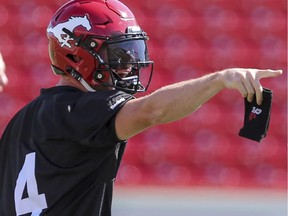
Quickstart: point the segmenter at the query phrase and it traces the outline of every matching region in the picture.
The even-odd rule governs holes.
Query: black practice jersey
[[[118,140],[115,130],[115,115],[128,100],[134,97],[121,91],[112,90],[92,92],[83,92],[74,87],[61,86],[41,90],[41,94],[16,114],[9,124],[4,132],[0,142],[0,216],[29,215],[36,216],[40,215],[57,216],[111,216],[112,190],[114,181],[125,146],[126,142]]]

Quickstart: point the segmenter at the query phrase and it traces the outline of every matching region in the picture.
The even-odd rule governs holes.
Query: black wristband
[[[244,124],[242,128],[241,128],[239,132],[239,136],[240,136],[256,141],[260,142],[262,138],[264,138],[266,135],[268,131],[269,126],[271,109],[273,92],[269,89],[265,88],[263,88],[263,101],[261,105],[256,104],[256,98],[255,96],[252,102],[248,102],[246,98],[244,99],[245,107]]]

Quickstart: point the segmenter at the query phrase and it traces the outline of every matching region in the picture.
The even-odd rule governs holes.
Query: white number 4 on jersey
[[[27,154],[22,168],[18,176],[15,189],[14,194],[15,207],[17,216],[29,213],[33,213],[32,214],[31,216],[39,216],[43,209],[47,208],[46,197],[45,199],[45,194],[38,194],[38,190],[37,185],[35,174],[35,162],[36,154],[34,151],[33,153]],[[26,184],[27,188],[28,197],[22,199],[23,193],[25,189]]]

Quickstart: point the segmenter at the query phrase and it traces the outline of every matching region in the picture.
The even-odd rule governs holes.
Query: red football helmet
[[[47,34],[49,41],[49,53],[52,64],[52,68],[55,74],[72,76],[77,80],[89,91],[93,91],[104,86],[112,87],[130,93],[141,92],[147,90],[153,73],[153,61],[150,61],[146,42],[148,38],[146,34],[138,25],[132,12],[124,4],[117,0],[72,0],[61,7],[53,16],[47,29]],[[150,73],[143,73],[146,69]]]

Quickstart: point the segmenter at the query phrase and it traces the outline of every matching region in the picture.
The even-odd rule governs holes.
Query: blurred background
[[[281,69],[285,72],[280,78],[262,80],[263,86],[274,91],[270,125],[267,136],[259,143],[237,136],[243,124],[244,118],[244,101],[237,91],[224,90],[192,115],[180,121],[156,127],[131,139],[123,159],[115,185],[115,197],[113,211],[115,216],[140,216],[145,215],[188,216],[283,216],[287,215],[287,0],[150,0],[146,1],[122,0],[134,13],[141,27],[148,33],[150,56],[155,62],[154,76],[148,93],[164,85],[191,78],[196,78],[205,74],[229,67],[240,67]],[[61,0],[0,0],[0,48],[7,66],[7,73],[9,84],[0,95],[0,136],[11,118],[19,109],[38,95],[40,89],[56,85],[57,79],[51,71],[47,48],[46,28],[51,17],[58,7],[67,1]]]

